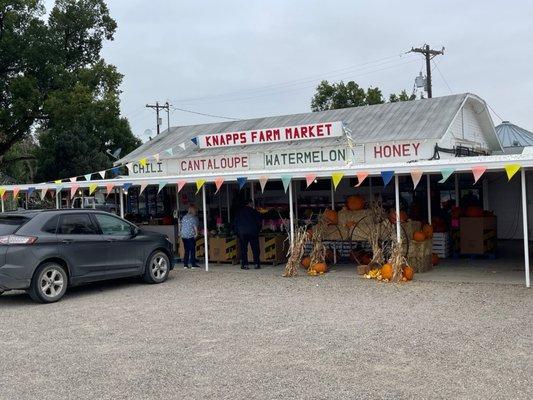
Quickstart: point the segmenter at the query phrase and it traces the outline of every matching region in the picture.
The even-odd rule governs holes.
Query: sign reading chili
[[[244,131],[228,132],[198,135],[197,139],[199,148],[209,148],[238,146],[283,142],[299,140],[319,139],[324,138],[339,137],[343,136],[342,122],[338,121],[336,122],[330,122],[283,127]]]

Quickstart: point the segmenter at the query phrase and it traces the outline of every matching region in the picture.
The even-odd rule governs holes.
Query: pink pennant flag
[[[362,172],[357,172],[356,175],[358,179],[358,183],[354,186],[356,187],[359,187],[364,181],[368,176],[369,174],[368,172],[360,171]]]
[[[216,190],[215,194],[217,194],[219,191],[224,181],[225,180],[221,177],[217,177],[219,178],[216,178],[214,182],[215,182]]]
[[[70,182],[76,182],[77,181],[77,177],[73,177],[69,178]]]
[[[41,200],[44,200],[45,197],[47,192],[48,192],[48,187],[43,187],[41,190],[41,194],[40,196]]]
[[[264,193],[264,191],[266,184],[268,181],[268,177],[264,176],[263,176],[259,178],[259,181],[262,193]]]
[[[410,172],[413,183],[413,190],[415,190],[420,181],[423,174],[424,173],[420,170],[414,170]]]
[[[314,182],[317,176],[316,174],[309,174],[305,176],[306,180],[307,188]]]
[[[471,168],[474,178],[474,186],[477,182],[485,172],[487,169],[487,167],[481,166],[475,166]]]
[[[184,180],[181,180],[177,181],[178,194],[186,184],[186,181]]]
[[[75,196],[76,192],[79,187],[79,185],[75,184],[73,184],[70,189],[70,197],[71,199]]]
[[[114,183],[108,183],[104,186],[106,187],[107,195],[108,196],[110,195],[112,191],[115,186]]]
[[[17,198],[20,191],[20,188],[18,187],[14,187],[13,190],[13,198],[15,199]]]

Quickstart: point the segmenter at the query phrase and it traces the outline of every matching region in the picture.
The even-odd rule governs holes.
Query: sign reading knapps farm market
[[[199,148],[209,148],[239,146],[283,142],[289,141],[341,137],[343,134],[342,122],[326,122],[324,123],[309,124],[285,127],[232,132],[228,132],[199,135],[197,139]]]

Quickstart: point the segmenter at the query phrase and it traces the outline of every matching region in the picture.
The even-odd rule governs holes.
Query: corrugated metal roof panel
[[[198,148],[189,140],[199,135],[213,133],[272,128],[322,122],[342,121],[351,129],[353,139],[359,143],[421,139],[438,139],[444,135],[468,94],[461,94],[428,99],[392,103],[300,114],[259,118],[189,126],[173,127],[157,136],[117,162],[118,165],[146,157],[151,158],[155,154],[164,152],[168,148],[177,149],[180,143],[186,142],[187,149],[179,152],[180,156],[189,157],[205,154],[224,154],[230,151],[238,152],[241,147],[211,149],[205,150]],[[273,150],[296,146],[300,148],[311,148],[317,145],[313,139],[300,141],[246,146],[248,152]],[[345,142],[345,139],[335,139],[320,139],[320,146],[328,146]]]

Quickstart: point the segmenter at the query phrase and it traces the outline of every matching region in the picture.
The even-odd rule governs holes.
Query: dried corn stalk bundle
[[[292,277],[297,275],[298,269],[302,258],[305,252],[305,245],[308,240],[307,227],[300,227],[296,229],[293,245],[289,247],[288,260],[284,270],[283,277]]]
[[[391,281],[395,282],[399,282],[402,278],[403,274],[402,268],[407,264],[406,260],[404,256],[403,245],[402,241],[398,242],[399,241],[394,240],[391,245],[391,254],[389,262],[392,265],[393,273]]]
[[[311,241],[313,246],[310,255],[310,267],[318,263],[325,263],[326,255],[326,248],[323,242],[323,236],[328,224],[322,213],[318,218],[318,222],[313,228]]]
[[[371,246],[373,255],[370,265],[372,266],[380,266],[384,263],[383,240],[389,233],[384,231],[387,229],[387,225],[383,223],[386,220],[387,216],[380,202],[376,200],[370,209],[370,223],[373,228],[368,230],[368,240]]]

